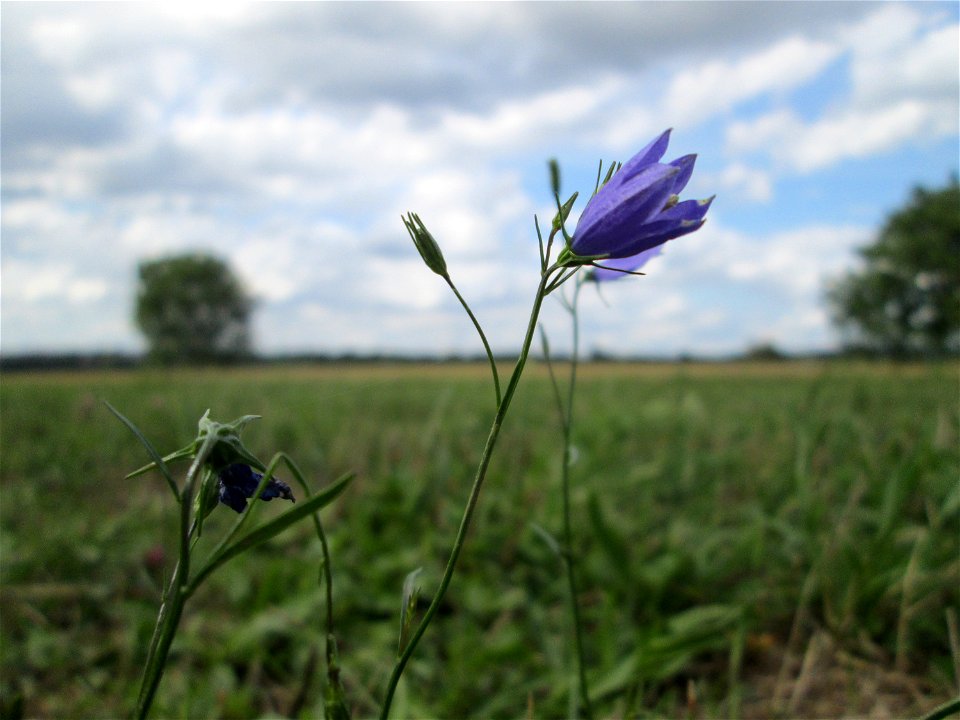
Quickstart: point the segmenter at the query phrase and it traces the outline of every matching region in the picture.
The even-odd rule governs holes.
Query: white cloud
[[[578,128],[591,121],[603,104],[616,96],[623,89],[623,82],[617,79],[608,78],[587,86],[575,86],[549,91],[518,100],[508,100],[498,104],[492,110],[481,113],[452,113],[445,116],[440,131],[458,144],[472,145],[486,150],[493,149],[498,153],[517,148],[542,138],[543,134],[563,129]]]
[[[186,26],[192,32],[200,31],[209,27],[210,23],[236,25],[244,21],[248,21],[255,17],[257,3],[239,2],[232,0],[206,0],[200,3],[181,3],[175,2],[158,4],[149,8],[163,18],[168,18],[179,26]]]
[[[769,173],[763,170],[756,169],[739,162],[735,162],[724,169],[720,174],[717,181],[717,188],[728,189],[753,202],[766,202],[772,199],[773,193],[772,181]]]
[[[803,128],[801,121],[789,109],[781,109],[763,115],[755,119],[731,122],[726,129],[726,150],[729,155],[738,156],[779,147],[785,140],[800,133]]]
[[[736,281],[769,284],[788,291],[795,296],[809,298],[820,291],[822,277],[837,272],[850,263],[852,248],[864,240],[866,233],[863,227],[824,227],[812,226],[777,234],[764,242],[755,244],[741,241],[738,246],[725,249],[727,255],[739,251],[739,257],[729,259],[726,268],[727,276]]]
[[[333,223],[317,223],[311,227],[303,229],[283,228],[277,230],[278,238],[269,233],[238,239],[231,259],[250,293],[259,300],[269,303],[282,303],[301,296],[306,297],[314,295],[318,286],[329,285],[336,280],[336,262],[348,256],[347,248],[356,247],[358,241],[348,229]]]
[[[510,241],[505,235],[510,227],[527,217],[531,203],[520,185],[519,177],[514,173],[493,173],[485,170],[472,172],[465,166],[461,168],[444,167],[421,173],[411,178],[395,203],[391,203],[397,211],[386,216],[389,228],[397,225],[400,214],[407,210],[416,211],[428,229],[442,245],[448,261],[453,262],[495,257],[503,245]]]
[[[916,145],[925,141],[956,135],[960,116],[958,97],[960,90],[960,36],[957,24],[930,28],[917,8],[900,5],[885,5],[859,24],[840,34],[849,58],[852,93],[828,106],[819,117],[805,121],[793,108],[781,106],[748,120],[736,120],[726,129],[726,149],[732,156],[759,151],[773,158],[781,168],[802,172],[809,172],[832,166],[849,158],[862,158],[891,151],[908,143]]]
[[[658,297],[657,302],[647,306],[644,319],[648,324],[653,325],[665,324],[670,321],[674,321],[683,313],[688,309],[688,303],[683,295],[679,292],[674,291]]]
[[[50,16],[38,18],[29,28],[29,34],[39,54],[49,61],[66,64],[88,49],[95,35],[89,23],[75,17]]]
[[[51,202],[48,198],[28,197],[14,200],[8,200],[3,207],[2,221],[4,230],[11,232],[20,232],[37,239],[51,237],[63,229],[70,220],[70,216],[59,203]],[[29,239],[25,249],[31,249]],[[33,246],[34,251],[41,249]]]
[[[859,106],[872,107],[896,103],[907,96],[936,101],[957,94],[957,63],[960,44],[960,26],[954,23],[942,26],[934,19],[928,19],[916,9],[908,6],[890,4],[885,6],[848,31],[846,40],[851,49],[851,76],[855,101]]]
[[[668,245],[662,257],[664,265],[662,272],[685,282],[704,277],[724,278],[736,283],[747,283],[779,289],[794,298],[812,299],[820,290],[822,279],[848,267],[854,260],[854,248],[870,240],[871,228],[853,225],[830,226],[816,224],[777,232],[762,236],[752,236],[727,228],[720,217],[713,217],[699,232]]]
[[[907,141],[917,142],[921,138],[943,135],[951,113],[940,106],[908,99],[873,111],[851,110],[806,124],[788,109],[759,117],[755,120],[731,123],[727,130],[727,152],[733,155],[759,151],[767,152],[784,167],[801,172],[809,172],[831,166],[850,158],[861,158],[892,150]]]
[[[387,261],[375,258],[364,261],[360,281],[363,287],[362,292],[372,302],[392,307],[417,310],[436,308],[447,296],[447,287],[438,277],[426,271],[418,255],[415,259]]]
[[[766,93],[782,94],[815,78],[831,62],[837,57],[841,49],[837,44],[795,36],[736,61],[718,60],[679,74],[672,82],[665,99],[667,115],[691,124],[704,121],[713,115],[727,111],[737,104]]]
[[[3,333],[23,347],[65,347],[71,343],[134,346],[138,341],[129,319],[136,262],[180,250],[201,249],[226,257],[258,299],[257,336],[263,349],[435,348],[477,351],[473,330],[442,281],[423,267],[398,218],[409,209],[418,212],[441,243],[458,285],[490,327],[493,344],[513,350],[536,279],[537,253],[531,214],[552,215],[542,165],[547,156],[559,157],[571,190],[592,186],[595,158],[627,154],[666,126],[677,126],[676,140],[702,155],[691,186],[746,210],[726,226],[712,215],[705,230],[671,245],[644,280],[610,286],[611,309],[596,301],[586,342],[626,350],[730,348],[792,316],[806,318],[797,338],[823,337],[826,320],[816,312],[818,279],[844,264],[857,227],[783,227],[771,234],[755,216],[773,216],[777,172],[793,172],[816,184],[822,168],[956,131],[955,28],[923,5],[569,4],[560,5],[267,4],[171,10],[166,6],[4,5]],[[57,303],[68,309],[97,307],[98,322],[68,313],[28,319]],[[755,294],[769,315],[748,315],[738,301]],[[850,190],[849,203],[878,216],[874,201]],[[713,146],[728,122],[726,166]],[[838,18],[864,20],[837,30]]]
[[[34,263],[18,260],[7,260],[2,269],[3,279],[2,293],[5,302],[30,304],[48,300],[66,301],[71,304],[83,304],[99,300],[107,294],[108,284],[101,278],[77,276],[73,268],[65,264]]]
[[[890,150],[906,142],[928,134],[936,134],[943,118],[937,107],[924,104],[915,100],[905,100],[873,113],[861,113],[853,112],[816,123],[810,126],[792,143],[785,143],[782,147],[787,150],[786,159],[800,171],[808,171],[832,165],[843,159],[863,157]]]
[[[231,246],[233,238],[225,237],[228,231],[226,227],[209,214],[196,211],[184,206],[183,202],[168,203],[158,198],[153,202],[135,202],[126,207],[118,208],[121,214],[116,220],[117,226],[116,237],[107,241],[112,250],[120,250],[125,257],[155,258],[213,243],[219,246]]]

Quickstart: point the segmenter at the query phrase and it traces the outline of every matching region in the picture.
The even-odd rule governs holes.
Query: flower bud
[[[198,435],[195,442],[197,450],[201,447],[207,436],[214,436],[216,440],[212,447],[206,460],[207,464],[213,469],[217,471],[227,466],[238,462],[249,465],[258,470],[265,470],[263,463],[244,446],[240,438],[240,433],[247,424],[253,420],[260,419],[255,415],[245,415],[229,423],[220,423],[209,418],[209,409],[198,422]]]
[[[443,256],[438,244],[417,215],[411,212],[407,217],[402,217],[403,222],[425,264],[435,273],[443,277],[447,277],[447,267]]]
[[[554,195],[559,195],[560,189],[560,172],[559,165],[556,159],[551,159],[548,164],[550,176],[551,190]]]
[[[565,222],[568,217],[577,198],[579,193],[575,192],[560,208],[559,212],[555,216],[553,220],[553,227],[555,230],[559,230],[563,222]]]

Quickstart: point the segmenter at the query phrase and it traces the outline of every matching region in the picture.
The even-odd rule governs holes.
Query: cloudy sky
[[[699,164],[683,197],[718,196],[702,231],[668,244],[643,277],[620,280],[582,298],[585,349],[651,355],[731,353],[765,341],[795,352],[835,347],[839,341],[822,298],[829,279],[856,265],[855,248],[869,242],[886,215],[907,199],[914,185],[942,186],[958,166],[958,3],[461,3],[63,4],[5,2],[2,7],[2,353],[41,351],[138,351],[144,346],[131,319],[137,262],[187,250],[205,250],[227,258],[257,300],[254,329],[257,350],[266,354],[311,351],[475,353],[481,349],[465,316],[443,282],[423,266],[398,218],[408,209],[419,213],[442,245],[453,276],[499,351],[511,352],[520,341],[539,268],[533,216],[551,217],[546,161],[555,156],[562,164],[564,193],[591,190],[598,160],[626,159],[666,127],[675,128],[666,160],[696,151]],[[562,309],[551,299],[544,318],[555,345],[563,347],[567,330]]]

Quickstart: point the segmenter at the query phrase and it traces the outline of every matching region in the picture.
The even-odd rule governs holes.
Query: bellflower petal
[[[703,200],[691,200],[681,202],[659,214],[655,221],[644,224],[631,235],[624,237],[620,243],[611,246],[608,250],[608,257],[613,258],[629,257],[670,240],[697,230],[705,222],[704,218],[713,198]]]
[[[614,188],[605,187],[591,199],[578,222],[572,245],[573,251],[579,256],[603,255],[608,254],[608,247],[622,238],[625,232],[645,223],[660,211],[672,193],[674,179],[681,170],[668,165],[654,164],[640,171],[634,178]]]
[[[691,178],[697,156],[693,154],[683,156],[665,164],[660,162],[666,151],[670,136],[668,129],[655,139],[626,163],[589,201],[579,219],[569,247],[570,257],[566,259],[569,265],[589,264],[593,259],[614,268],[604,260],[624,260],[617,267],[634,270],[651,257],[647,252],[670,240],[695,231],[701,227],[713,198],[701,201],[691,200],[680,202],[679,196]],[[597,277],[607,277],[606,272]]]
[[[668,129],[652,141],[629,160],[611,179],[610,183],[621,184],[631,179],[648,166],[659,162],[667,150],[672,129]]]
[[[696,153],[680,157],[669,164],[680,169],[680,173],[676,177],[674,181],[673,193],[678,195],[685,187],[692,176],[694,165],[697,157]]]
[[[239,513],[243,512],[247,505],[247,499],[251,498],[255,492],[263,477],[261,473],[256,472],[248,465],[241,463],[234,463],[220,470],[218,474],[218,481],[219,501]],[[260,499],[268,501],[278,497],[296,502],[291,489],[285,482],[271,478],[260,495]]]

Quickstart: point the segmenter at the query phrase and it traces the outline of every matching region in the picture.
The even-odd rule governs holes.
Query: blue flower
[[[692,175],[696,155],[686,155],[666,164],[660,163],[669,143],[670,130],[668,129],[622,166],[590,200],[579,218],[569,250],[573,257],[568,260],[569,264],[591,264],[595,261],[614,260],[619,262],[602,264],[622,270],[634,270],[652,256],[646,253],[670,240],[695,231],[703,225],[707,211],[713,199],[679,201],[679,195]]]
[[[218,473],[218,483],[219,501],[239,513],[243,512],[247,505],[247,499],[253,495],[264,475],[253,470],[249,465],[241,463],[235,463],[222,468]],[[271,479],[260,495],[260,499],[268,501],[278,497],[296,502],[290,487],[285,483],[275,479]]]

